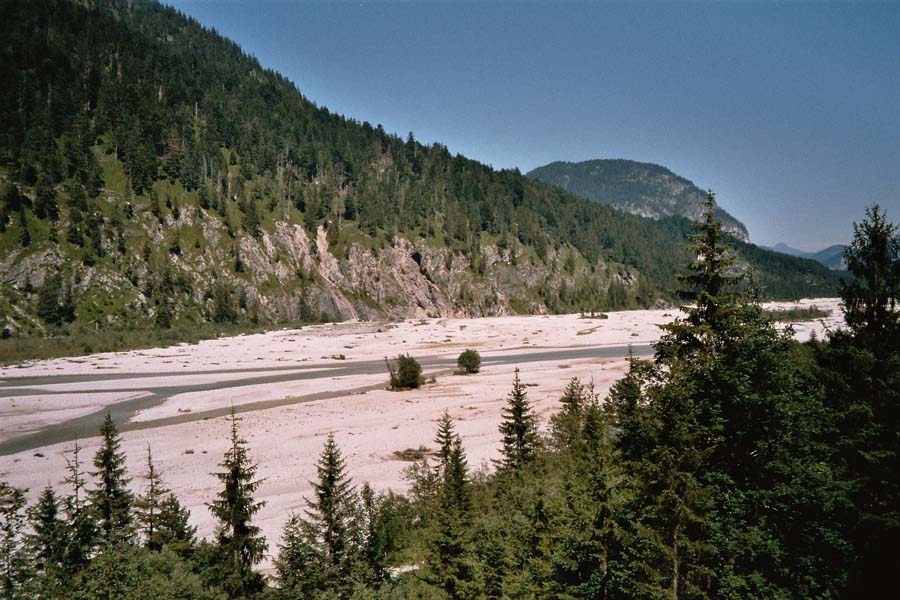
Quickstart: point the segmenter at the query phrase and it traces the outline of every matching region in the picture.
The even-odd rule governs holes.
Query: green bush
[[[466,349],[459,355],[457,363],[461,370],[468,374],[474,374],[480,372],[481,359],[479,354],[476,350],[470,349]]]
[[[395,361],[385,360],[390,374],[390,388],[394,390],[411,389],[418,388],[423,382],[421,365],[412,356],[400,354]]]

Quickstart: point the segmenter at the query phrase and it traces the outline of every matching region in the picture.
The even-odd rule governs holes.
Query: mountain
[[[554,162],[530,171],[527,176],[536,180],[555,185],[596,202],[608,204],[630,213],[654,219],[679,215],[694,221],[701,220],[704,211],[703,207],[707,192],[699,188],[692,182],[659,165],[620,159],[599,159],[580,162]],[[750,240],[745,225],[719,207],[716,214],[729,230],[745,242]]]
[[[11,337],[105,331],[188,330],[204,323],[269,324],[295,321],[554,312],[649,305],[674,298],[675,278],[691,257],[685,248],[691,222],[675,217],[655,221],[628,214],[508,170],[496,170],[436,145],[388,134],[382,127],[336,115],[305,98],[291,81],[264,67],[233,43],[171,8],[156,3],[119,0],[0,0],[0,269],[0,327]],[[767,298],[833,294],[840,277],[817,264],[737,244],[740,262],[754,270]]]
[[[774,251],[792,256],[814,260],[834,270],[845,270],[846,266],[844,262],[843,253],[846,246],[839,244],[833,245],[817,252],[807,252],[791,247],[784,243],[780,243],[769,249]]]

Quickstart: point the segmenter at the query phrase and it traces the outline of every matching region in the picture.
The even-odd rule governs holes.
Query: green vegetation
[[[169,328],[100,331],[77,328],[61,331],[59,335],[48,337],[11,337],[0,340],[0,364],[8,364],[28,360],[85,355],[95,353],[162,347],[183,343],[193,344],[203,340],[233,335],[263,332],[269,328],[265,325],[249,323],[229,324],[205,323],[193,326],[185,325]],[[293,322],[283,324],[288,327],[302,327],[310,323]]]
[[[791,308],[770,310],[766,310],[765,313],[769,318],[777,322],[789,322],[808,321],[825,318],[831,315],[831,311],[821,309],[815,306],[804,307],[800,306],[796,306]]]
[[[266,545],[252,519],[258,510],[256,469],[232,415],[229,446],[218,474],[222,488],[208,506],[220,523],[213,541],[197,541],[176,498],[166,491],[149,453],[143,494],[131,498],[124,487],[128,479],[114,424],[107,418],[89,482],[82,469],[79,444],[68,455],[67,492],[46,488],[32,507],[26,507],[24,491],[0,483],[0,570],[5,598],[253,598],[257,600],[383,598],[611,598],[869,598],[890,590],[900,562],[900,435],[900,236],[876,206],[856,228],[846,259],[854,279],[840,290],[849,328],[803,345],[777,329],[752,292],[744,289],[710,198],[705,220],[696,227],[691,253],[695,257],[682,280],[686,316],[667,325],[652,362],[629,357],[629,369],[603,400],[575,378],[568,383],[546,437],[538,435],[534,411],[517,372],[500,425],[501,457],[494,473],[472,470],[449,412],[437,421],[434,456],[426,452],[408,469],[409,495],[376,494],[369,486],[355,487],[333,434],[326,439],[305,511],[289,517],[277,548],[276,581],[268,583],[253,569]]]
[[[562,312],[631,308],[674,298],[673,273],[691,258],[682,249],[691,223],[680,216],[651,222],[506,170],[499,171],[451,152],[441,144],[426,145],[385,132],[383,127],[338,116],[304,98],[294,85],[241,51],[239,47],[171,8],[152,2],[112,0],[26,2],[3,0],[0,36],[5,42],[0,72],[0,248],[16,274],[0,288],[0,330],[18,339],[88,331],[114,331],[151,337],[155,328],[184,332],[209,323],[260,325],[338,318],[315,244],[309,249],[311,262],[302,262],[281,246],[266,246],[282,227],[300,227],[309,241],[323,228],[330,251],[341,261],[354,252],[375,252],[422,239],[422,248],[408,251],[421,274],[450,295],[449,287],[439,279],[441,269],[462,264],[467,282],[447,299],[469,314],[494,314],[499,296],[492,289],[497,284],[514,310]],[[738,243],[738,265],[752,270],[765,298],[833,295],[842,278],[819,265]],[[399,290],[390,290],[376,301],[359,287],[339,292],[363,313],[389,314]],[[538,286],[525,285],[521,273],[548,273]],[[425,250],[447,252],[440,261],[422,256]],[[382,272],[366,273],[375,283]]]
[[[458,356],[457,365],[461,371],[467,374],[477,374],[480,370],[481,362],[481,358],[478,352],[472,349],[466,349]]]
[[[409,355],[400,354],[395,361],[384,360],[389,372],[389,386],[391,390],[406,390],[419,388],[424,382],[421,365],[415,359]]]

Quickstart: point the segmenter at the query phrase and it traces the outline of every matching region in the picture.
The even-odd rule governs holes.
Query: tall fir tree
[[[452,418],[446,409],[438,421],[438,425],[434,440],[438,447],[439,469],[445,468],[451,455],[455,438],[455,430]]]
[[[864,339],[874,351],[897,349],[884,347],[889,338],[897,336],[900,325],[900,238],[900,227],[890,223],[878,204],[866,209],[866,219],[853,225],[854,238],[844,251],[847,269],[853,276],[853,281],[843,285],[840,291],[846,322],[851,331],[859,338]]]
[[[350,479],[346,474],[346,463],[333,437],[330,433],[317,464],[317,479],[312,483],[314,495],[308,499],[304,518],[292,518],[285,530],[285,540],[281,550],[278,566],[283,583],[298,593],[309,594],[315,591],[334,593],[341,597],[347,597],[352,588],[350,580],[360,543],[357,519],[357,495]]]
[[[221,559],[219,579],[221,585],[231,598],[239,598],[259,591],[263,586],[262,577],[252,569],[263,557],[267,544],[258,526],[253,524],[253,518],[266,503],[255,500],[253,496],[263,481],[256,479],[257,465],[251,461],[246,446],[246,441],[239,435],[237,415],[232,407],[230,422],[230,446],[219,466],[223,469],[214,474],[224,486],[215,499],[207,505],[218,523],[215,536],[215,540]]]
[[[64,559],[64,573],[71,576],[78,573],[87,567],[94,552],[97,541],[97,527],[87,497],[85,474],[81,462],[81,455],[82,447],[76,437],[71,452],[65,457],[67,474],[63,482],[69,486],[70,492],[65,497],[63,503],[65,511],[65,522],[68,536]]]
[[[306,516],[314,524],[323,548],[326,564],[340,572],[347,561],[353,545],[355,533],[355,524],[353,520],[356,501],[356,493],[351,480],[346,473],[346,462],[335,442],[333,434],[329,434],[324,448],[316,466],[317,480],[312,482],[314,494],[308,501]]]
[[[553,445],[558,451],[573,448],[581,429],[587,400],[584,386],[577,378],[573,378],[567,384],[560,401],[560,410],[550,418],[550,434]]]
[[[0,480],[0,594],[3,600],[25,600],[29,598],[26,586],[33,574],[33,559],[30,555],[26,540],[25,490],[11,486]]]
[[[501,471],[514,471],[528,464],[534,459],[539,447],[539,439],[537,431],[537,418],[527,397],[525,386],[521,381],[518,367],[515,371],[513,387],[508,396],[507,405],[502,412],[502,420],[499,428],[502,438],[501,459],[494,462]]]
[[[430,533],[424,580],[442,591],[452,600],[461,600],[477,597],[478,589],[470,539],[473,520],[471,487],[466,457],[460,437],[456,435],[447,464],[444,470],[437,518]]]
[[[140,532],[143,537],[145,546],[152,550],[158,550],[162,548],[160,516],[165,498],[170,494],[170,490],[166,489],[152,458],[151,448],[148,443],[147,452],[147,471],[144,477],[146,484],[144,493],[135,500],[136,518],[140,528]]]
[[[96,513],[100,535],[105,544],[134,543],[135,527],[133,510],[134,498],[128,487],[130,482],[125,465],[125,455],[120,451],[121,437],[111,415],[107,412],[100,430],[102,440],[101,445],[95,454],[93,464],[96,469],[92,474],[96,487],[88,493],[92,509]]]
[[[69,533],[61,513],[59,500],[52,486],[47,485],[43,490],[36,504],[28,510],[28,515],[31,532],[27,538],[36,578],[31,588],[37,596],[50,598],[62,596],[66,588],[65,560]]]

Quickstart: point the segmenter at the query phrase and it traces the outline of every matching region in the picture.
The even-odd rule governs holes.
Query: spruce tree
[[[748,292],[739,288],[747,279],[747,273],[736,268],[734,252],[729,243],[734,238],[715,217],[715,195],[710,191],[707,198],[704,220],[694,225],[695,232],[690,236],[692,243],[688,248],[694,258],[688,269],[689,273],[676,276],[686,287],[678,290],[678,296],[688,304],[681,308],[688,315],[683,319],[677,319],[663,328],[669,334],[655,346],[658,356],[665,356],[673,352],[686,356],[703,349],[714,348],[727,338],[728,332],[734,326],[744,302],[749,298]]]
[[[258,526],[252,524],[253,517],[266,503],[254,500],[253,496],[263,481],[256,479],[257,465],[251,462],[244,439],[240,437],[238,430],[238,419],[232,408],[230,428],[230,445],[220,465],[223,470],[214,474],[224,486],[215,499],[207,505],[218,523],[215,539],[221,558],[221,584],[231,598],[241,597],[259,590],[263,586],[262,578],[253,571],[253,566],[262,559],[267,546]]]
[[[351,589],[350,577],[360,546],[357,516],[357,497],[351,481],[346,474],[346,465],[332,434],[330,434],[317,464],[317,480],[312,482],[314,493],[307,501],[305,516],[292,515],[284,529],[277,566],[283,587],[303,596],[308,596],[318,592],[334,593],[341,597],[347,597]]]
[[[445,468],[449,460],[455,438],[455,430],[453,422],[448,411],[445,410],[438,422],[438,426],[434,440],[438,447],[438,451],[439,465],[440,469]]]
[[[188,509],[182,506],[177,496],[173,493],[169,493],[162,501],[159,507],[156,534],[156,541],[162,547],[167,547],[171,549],[183,558],[191,558],[196,542],[196,527],[189,524],[190,514]]]
[[[97,542],[97,526],[89,504],[87,500],[85,474],[82,469],[81,460],[81,447],[77,437],[69,456],[65,457],[68,472],[64,481],[70,488],[70,493],[64,498],[65,520],[68,536],[64,559],[64,573],[70,576],[76,574],[87,567],[92,556]]]
[[[471,553],[472,501],[466,457],[460,438],[456,435],[448,462],[444,470],[437,518],[429,537],[429,552],[426,562],[425,581],[440,589],[452,600],[476,597],[475,567]]]
[[[307,518],[312,525],[321,544],[325,564],[337,574],[345,574],[349,559],[353,551],[355,532],[354,516],[356,500],[356,493],[351,480],[346,474],[346,463],[334,440],[334,435],[330,433],[316,467],[318,478],[313,483],[314,496],[307,501],[308,507],[305,512]]]
[[[851,283],[843,285],[840,291],[847,325],[858,338],[864,338],[870,347],[879,352],[883,350],[886,336],[895,335],[900,327],[900,260],[900,227],[888,222],[885,214],[876,203],[866,210],[866,219],[853,225],[854,238],[844,251],[848,271],[854,276]]]
[[[514,471],[526,465],[533,460],[539,446],[539,440],[537,432],[537,420],[527,396],[526,389],[519,376],[518,367],[515,371],[513,387],[508,396],[507,405],[502,412],[502,421],[499,427],[502,438],[501,459],[494,462],[498,469],[505,471]]]
[[[53,488],[48,485],[43,490],[36,504],[28,510],[28,515],[31,533],[27,538],[36,578],[35,583],[32,588],[38,597],[56,597],[62,595],[65,588],[65,557],[68,544],[68,532],[60,511],[60,503]]]
[[[866,219],[854,226],[854,237],[845,251],[845,259],[853,280],[841,289],[847,331],[833,332],[829,338],[830,344],[818,346],[819,379],[824,385],[827,404],[831,410],[835,434],[833,440],[847,485],[851,486],[854,511],[847,530],[855,552],[848,587],[848,597],[874,597],[892,585],[892,576],[900,567],[900,485],[896,474],[900,469],[900,308],[900,227],[889,222],[879,205],[866,209]]]
[[[25,541],[26,529],[25,506],[25,490],[13,487],[0,480],[0,592],[3,600],[24,600],[30,596],[26,593],[26,585],[33,573],[33,561]]]
[[[556,449],[563,451],[573,448],[580,432],[587,398],[584,386],[577,378],[573,378],[568,383],[560,400],[561,407],[559,411],[551,417],[550,423],[551,439]]]
[[[107,412],[100,430],[102,442],[93,459],[93,465],[97,470],[92,473],[97,486],[89,492],[92,509],[96,514],[101,535],[106,544],[130,543],[134,541],[135,528],[133,510],[134,498],[128,487],[130,480],[127,476],[124,454],[120,452],[121,439],[111,415]]]
[[[163,544],[160,538],[160,515],[163,503],[170,491],[165,488],[160,475],[153,462],[150,445],[147,446],[147,471],[144,477],[146,484],[144,493],[135,500],[136,518],[141,530],[145,546],[152,550],[160,550]]]

